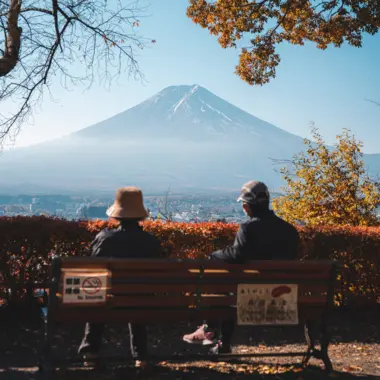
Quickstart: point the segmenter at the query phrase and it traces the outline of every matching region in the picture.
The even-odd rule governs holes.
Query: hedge
[[[46,284],[50,260],[53,255],[66,256],[88,255],[90,242],[101,229],[115,227],[111,222],[97,221],[82,222],[43,217],[0,217],[0,298],[6,301],[25,299],[25,295],[30,294],[33,284]],[[341,262],[344,271],[339,275],[335,301],[341,305],[348,301],[365,301],[367,305],[380,303],[380,227],[319,227],[309,228],[299,227],[301,244],[298,254],[301,260],[318,259],[335,259]],[[213,223],[181,223],[154,221],[143,222],[143,228],[158,237],[161,241],[166,257],[183,258],[198,258],[205,257],[214,250],[221,248],[232,242],[238,227],[236,224]]]

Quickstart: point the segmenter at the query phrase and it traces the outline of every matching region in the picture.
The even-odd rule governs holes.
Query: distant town
[[[238,222],[244,220],[245,216],[240,206],[236,201],[236,196],[226,195],[169,195],[149,196],[144,198],[145,205],[150,214],[150,218],[154,220],[160,219],[182,222],[221,221],[231,223]],[[52,216],[72,220],[80,220],[107,219],[106,211],[112,202],[112,197],[92,197],[57,195],[41,195],[37,196],[29,195],[20,195],[16,196],[8,195],[0,195],[0,216],[28,216],[39,215]]]

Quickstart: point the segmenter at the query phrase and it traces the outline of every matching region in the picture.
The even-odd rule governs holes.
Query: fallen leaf
[[[347,372],[353,372],[362,371],[362,367],[354,365],[351,365],[344,370]]]

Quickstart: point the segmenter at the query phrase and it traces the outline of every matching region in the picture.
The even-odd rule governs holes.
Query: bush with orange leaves
[[[104,228],[116,227],[115,222],[99,221],[82,222],[42,217],[21,217],[7,218],[1,217],[0,225],[0,299],[23,299],[26,293],[30,295],[35,284],[47,284],[49,262],[53,255],[66,256],[88,255],[90,243],[97,233]],[[337,302],[342,305],[345,300],[361,299],[374,304],[380,301],[380,227],[314,227],[312,228],[299,228],[301,242],[298,257],[303,260],[335,259],[340,261],[343,269],[338,278],[336,297]],[[236,224],[212,223],[181,223],[154,221],[145,221],[142,228],[160,238],[166,257],[179,258],[203,258],[213,251],[232,243],[238,227]]]

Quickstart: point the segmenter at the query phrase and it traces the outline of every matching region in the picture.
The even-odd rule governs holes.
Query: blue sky
[[[42,106],[37,110],[33,119],[25,125],[16,142],[16,146],[28,145],[62,136],[105,119],[129,108],[170,85],[189,84],[200,84],[219,96],[256,116],[286,130],[304,137],[309,136],[309,125],[313,120],[329,143],[334,142],[335,136],[344,128],[350,128],[364,143],[364,151],[369,153],[380,152],[380,108],[366,101],[366,99],[380,100],[380,76],[378,67],[380,60],[380,36],[366,36],[362,49],[345,46],[339,49],[330,48],[325,51],[318,50],[311,43],[301,48],[282,44],[279,49],[282,60],[275,79],[264,87],[252,87],[242,81],[234,73],[239,51],[233,49],[223,50],[218,44],[215,37],[209,35],[208,31],[194,24],[186,16],[187,0],[150,0],[149,16],[141,19],[140,33],[158,42],[140,53],[139,62],[146,79],[144,83],[125,76],[116,81],[109,91],[95,83],[88,92],[83,88],[73,88],[68,92],[60,87],[59,80],[51,88],[54,101],[49,96],[45,96]]]

